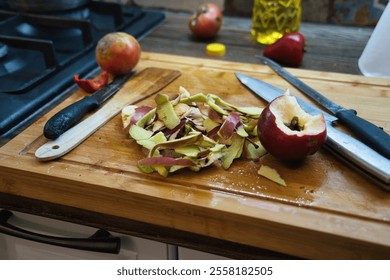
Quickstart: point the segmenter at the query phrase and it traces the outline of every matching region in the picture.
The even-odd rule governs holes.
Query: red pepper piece
[[[298,67],[301,63],[303,59],[305,42],[305,37],[300,33],[298,32],[286,33],[282,38],[281,38],[273,44],[268,46],[264,50],[263,55],[282,64],[288,65],[289,66]]]
[[[78,74],[74,75],[74,80],[80,88],[90,93],[92,93],[98,90],[103,87],[108,83],[109,79],[109,74],[107,71],[103,71],[100,75],[97,76],[93,79],[80,79]]]

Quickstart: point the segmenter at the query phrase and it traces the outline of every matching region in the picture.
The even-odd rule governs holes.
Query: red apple
[[[141,49],[139,43],[134,37],[129,34],[122,32],[114,32],[107,34],[99,40],[95,50],[96,60],[99,66],[104,70],[112,74],[117,75],[125,74],[131,72],[132,70],[137,64],[140,58],[141,53]]]
[[[305,39],[301,33],[298,32],[286,33],[282,38],[281,38],[273,44],[269,45],[264,49],[263,54],[265,56],[280,63],[290,66],[297,67],[301,64],[304,55]]]
[[[269,153],[280,159],[290,161],[296,161],[304,159],[308,155],[315,154],[326,140],[326,124],[323,114],[313,116],[305,112],[300,106],[294,96],[285,94],[271,101],[262,112],[259,119],[257,128],[259,140]]]
[[[222,12],[216,4],[212,3],[204,3],[199,5],[194,15],[191,16],[188,23],[190,29],[195,36],[199,38],[211,38],[215,36],[218,32],[222,24]]]

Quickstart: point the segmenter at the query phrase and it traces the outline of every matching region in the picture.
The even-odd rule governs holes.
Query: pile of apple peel
[[[257,159],[267,152],[260,143],[257,136],[257,123],[263,108],[255,107],[239,107],[225,101],[216,95],[200,93],[192,95],[184,88],[180,87],[178,96],[172,100],[165,94],[159,94],[155,96],[156,107],[129,105],[122,109],[122,118],[123,126],[131,138],[146,151],[147,156],[137,162],[140,170],[146,173],[156,172],[165,177],[169,174],[182,169],[188,169],[196,171],[211,165],[218,165],[225,169],[229,168],[235,159],[241,158],[252,159]]]

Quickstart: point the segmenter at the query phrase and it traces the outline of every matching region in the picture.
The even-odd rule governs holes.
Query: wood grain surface
[[[237,160],[228,171],[214,166],[198,172],[184,171],[164,178],[156,174],[144,174],[137,169],[136,162],[144,156],[142,150],[123,132],[120,116],[116,116],[70,153],[55,161],[39,162],[34,155],[35,150],[46,141],[42,136],[43,126],[50,116],[66,105],[82,97],[83,93],[79,91],[67,100],[0,149],[0,193],[13,195],[63,206],[146,223],[299,257],[314,259],[388,259],[390,255],[390,194],[382,190],[323,150],[310,157],[300,165],[287,165],[268,155],[257,161]],[[229,102],[244,106],[265,106],[264,102],[239,83],[234,76],[234,71],[239,71],[283,88],[289,87],[287,83],[265,66],[151,53],[144,52],[137,69],[141,70],[149,66],[180,70],[182,75],[162,91],[173,97],[177,94],[179,86],[184,86],[192,95],[200,92],[217,94]],[[288,70],[331,99],[343,106],[356,109],[361,117],[366,118],[390,132],[390,122],[389,118],[390,98],[389,80],[341,74],[294,69]],[[284,188],[256,174],[262,163],[277,169],[288,185]],[[153,96],[140,103],[154,105]],[[293,93],[305,99],[296,89],[290,88]]]
[[[252,22],[250,17],[224,17],[222,27],[219,32],[217,37],[206,40],[201,40],[192,36],[188,26],[188,18],[192,15],[189,13],[179,13],[166,11],[166,22],[146,37],[142,39],[140,43],[143,51],[169,54],[190,56],[202,58],[210,58],[217,61],[224,60],[245,63],[251,63],[260,64],[260,61],[255,59],[255,55],[262,54],[265,46],[257,43],[253,40],[250,33]],[[305,52],[302,64],[299,68],[311,70],[355,74],[361,74],[358,65],[358,60],[362,53],[368,40],[374,29],[373,27],[351,26],[346,26],[331,24],[323,24],[306,22],[302,22],[300,31],[305,37]],[[226,55],[222,57],[211,57],[206,54],[206,44],[215,43],[226,44]]]

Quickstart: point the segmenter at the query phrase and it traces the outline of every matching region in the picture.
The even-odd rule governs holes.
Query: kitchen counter
[[[155,174],[141,174],[134,163],[141,153],[129,141],[120,129],[120,116],[116,117],[73,151],[60,159],[49,162],[37,162],[33,152],[45,141],[41,135],[43,126],[49,117],[63,107],[82,97],[83,93],[78,91],[53,110],[0,149],[0,207],[110,230],[239,259],[290,259],[298,258],[321,259],[359,259],[363,258],[386,259],[390,258],[390,195],[340,162],[324,150],[319,152],[300,169],[291,169],[269,158],[265,162],[278,166],[291,184],[290,188],[282,189],[271,182],[263,181],[253,187],[250,182],[259,182],[255,176],[258,163],[240,162],[227,174],[215,168],[200,173],[186,172],[165,179]],[[239,70],[280,86],[288,85],[266,66],[254,64],[253,54],[261,52],[261,48],[250,40],[248,29],[250,22],[246,19],[226,18],[224,27],[216,40],[227,45],[227,56],[214,58],[206,57],[204,49],[207,42],[193,41],[185,24],[186,14],[168,13],[166,22],[142,41],[143,55],[138,68],[150,67],[173,68],[182,71],[182,76],[163,91],[174,94],[181,84],[191,91],[213,92],[225,97],[229,101],[259,106],[266,104],[253,96],[234,79],[233,71]],[[357,106],[360,114],[389,131],[390,125],[387,114],[390,93],[388,79],[362,77],[358,75],[357,60],[373,29],[309,24],[302,24],[302,31],[307,39],[307,51],[301,69],[289,69],[295,74],[316,86],[326,95],[347,106]]]

